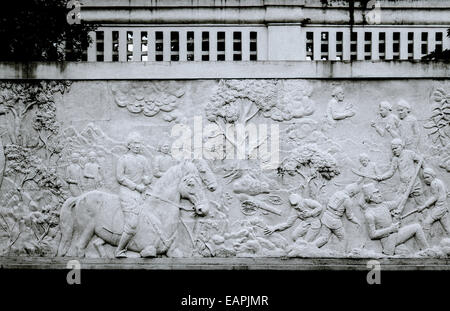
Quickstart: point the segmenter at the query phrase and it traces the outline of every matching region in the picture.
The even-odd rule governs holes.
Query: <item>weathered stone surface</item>
[[[2,81],[0,87],[0,163],[4,162],[0,192],[0,247],[4,266],[14,266],[14,258],[27,264],[29,256],[56,257],[40,263],[65,262],[60,257],[88,258],[87,265],[139,265],[141,261],[113,257],[182,257],[176,260],[160,258],[147,262],[162,267],[189,267],[219,264],[232,268],[269,265],[280,268],[281,262],[277,258],[416,258],[414,263],[448,264],[449,246],[448,234],[449,134],[450,84],[445,80],[419,79],[399,80],[241,79],[216,80],[68,81]],[[219,257],[227,260],[205,260],[201,257]],[[313,260],[298,263],[308,265],[322,262]]]

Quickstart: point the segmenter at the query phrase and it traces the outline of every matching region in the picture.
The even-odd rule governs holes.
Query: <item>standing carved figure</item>
[[[312,242],[317,236],[320,231],[321,227],[320,215],[322,214],[323,208],[321,204],[315,200],[303,198],[299,194],[294,194],[289,197],[291,205],[295,208],[295,212],[290,216],[286,222],[273,226],[269,226],[265,229],[264,234],[269,235],[276,231],[283,231],[293,226],[298,218],[302,221],[293,232],[291,237],[295,241],[302,237],[308,242]]]
[[[88,161],[84,166],[83,174],[84,176],[84,190],[87,191],[91,191],[99,188],[101,184],[102,178],[101,167],[97,162],[97,155],[94,151],[88,153]]]
[[[380,240],[384,254],[389,255],[394,255],[396,246],[400,245],[414,237],[418,243],[420,248],[423,249],[428,248],[428,244],[421,226],[418,224],[409,224],[400,228],[400,223],[394,220],[392,213],[396,216],[396,212],[402,199],[400,195],[395,201],[382,202],[384,201],[380,192],[373,183],[362,186],[363,192],[367,207],[365,211],[365,216],[370,239],[375,240]]]
[[[395,173],[398,170],[400,178],[400,184],[397,193],[400,195],[405,193],[408,189],[410,184],[413,183],[409,196],[415,200],[416,204],[421,205],[423,198],[423,193],[420,181],[416,175],[416,163],[422,163],[423,158],[411,150],[406,150],[404,147],[404,143],[401,139],[397,138],[391,141],[391,146],[393,157],[391,161],[389,169],[384,173],[375,177],[376,181],[382,181],[391,178]],[[399,205],[399,214],[403,211],[405,205]]]
[[[81,155],[77,153],[73,153],[71,159],[71,164],[69,164],[66,170],[66,176],[65,174],[67,185],[68,183],[70,193],[74,197],[81,195],[82,192],[81,187],[82,175],[83,175],[81,166],[79,164],[80,156]]]
[[[418,207],[417,210],[420,212],[427,208],[431,208],[428,214],[422,224],[424,230],[429,236],[432,224],[438,221],[440,222],[447,236],[450,234],[450,225],[448,221],[447,189],[443,181],[437,178],[436,179],[436,174],[433,169],[429,168],[425,168],[423,174],[425,183],[430,187],[431,192],[431,196],[426,200],[424,204]]]
[[[329,101],[327,109],[327,118],[330,124],[335,124],[337,121],[352,117],[356,114],[351,103],[344,103],[344,90],[340,87],[336,87],[332,93],[332,99]]]
[[[344,214],[346,215],[348,220],[356,225],[361,226],[351,209],[353,204],[352,198],[359,193],[359,188],[357,184],[348,184],[344,190],[339,191],[332,195],[328,202],[326,209],[322,217],[321,221],[323,225],[323,232],[315,242],[316,246],[320,248],[321,247],[328,243],[333,233],[341,241],[343,241],[345,232],[343,227],[342,218]]]
[[[161,154],[159,155],[155,158],[154,167],[154,171],[153,173],[155,177],[159,178],[171,167],[177,164],[177,162],[172,156],[170,152],[170,146],[168,143],[164,143],[160,146],[159,150]]]
[[[369,176],[373,176],[378,174],[378,170],[375,164],[371,161],[369,157],[366,153],[363,153],[359,155],[359,161],[361,165],[359,169],[359,171],[362,175]],[[365,177],[361,176],[358,180],[357,182],[359,185],[364,183],[365,185],[369,179]]]
[[[400,118],[399,125],[399,131],[401,139],[404,140],[405,148],[409,149],[416,150],[419,142],[419,134],[420,136],[419,125],[417,119],[414,115],[411,114],[411,107],[409,103],[403,99],[398,102],[398,109],[397,107],[398,114],[399,120]]]
[[[400,122],[398,117],[392,113],[392,106],[388,101],[384,101],[379,104],[379,112],[380,120],[376,122],[372,120],[371,125],[376,131],[380,136],[384,137],[386,133],[390,134],[392,138],[399,138],[399,122]]]
[[[117,163],[116,176],[119,186],[119,197],[124,218],[124,229],[114,256],[119,257],[126,257],[127,245],[134,236],[136,232],[140,210],[142,203],[142,194],[151,182],[151,173],[149,169],[149,164],[146,158],[141,154],[142,146],[142,139],[138,133],[133,132],[128,135],[127,142],[128,152],[120,158]]]

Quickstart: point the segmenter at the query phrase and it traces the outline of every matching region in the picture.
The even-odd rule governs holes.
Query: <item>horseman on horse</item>
[[[119,159],[117,163],[116,176],[119,185],[119,196],[124,218],[124,229],[115,253],[116,258],[126,257],[127,246],[136,233],[140,211],[143,202],[142,198],[142,194],[151,182],[151,174],[147,159],[141,154],[142,150],[142,138],[137,132],[131,132],[127,138],[127,144],[128,152]]]

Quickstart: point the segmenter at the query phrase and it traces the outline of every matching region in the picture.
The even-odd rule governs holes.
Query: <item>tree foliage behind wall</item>
[[[450,50],[448,49],[442,51],[434,51],[423,57],[421,58],[424,60],[445,60],[449,61],[450,59]],[[447,37],[450,38],[450,29],[448,29],[447,32]]]
[[[82,60],[83,54],[89,44],[88,32],[95,29],[95,25],[89,25],[81,21],[81,24],[68,24],[66,17],[70,10],[66,7],[69,0],[15,0],[13,1],[8,1],[8,5],[3,6],[0,11],[0,61],[57,61],[68,60],[73,61]]]

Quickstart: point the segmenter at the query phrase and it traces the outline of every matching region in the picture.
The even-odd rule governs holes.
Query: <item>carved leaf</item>
[[[430,135],[432,135],[438,132],[439,130],[439,128],[438,127],[434,127],[434,129],[433,127],[429,134]]]
[[[432,118],[438,116],[442,113],[441,108],[436,108],[434,109],[433,110],[431,116]]]
[[[431,129],[435,127],[436,127],[436,123],[433,121],[429,121],[427,122],[422,126],[426,129]]]
[[[434,91],[432,98],[435,101],[441,101],[446,99],[446,92],[441,88],[439,88]]]
[[[449,122],[444,119],[442,119],[438,122],[438,126],[439,128],[443,127],[448,126]]]
[[[431,134],[433,144],[434,143],[435,143],[439,140],[440,136],[439,134],[435,135]],[[439,131],[437,130],[433,133],[437,133]]]

